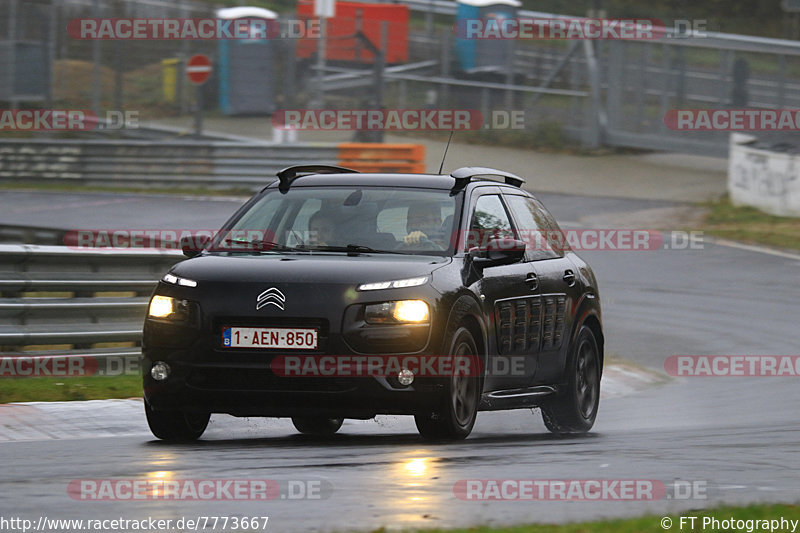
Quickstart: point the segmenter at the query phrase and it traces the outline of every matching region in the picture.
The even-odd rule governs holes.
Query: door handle
[[[535,273],[531,272],[526,275],[525,282],[529,287],[532,291],[537,289],[539,285],[539,281],[538,277]]]
[[[570,287],[574,285],[576,281],[576,277],[573,271],[571,270],[566,270],[562,279],[567,283]]]

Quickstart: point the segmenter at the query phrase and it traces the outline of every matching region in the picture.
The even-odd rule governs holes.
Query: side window
[[[485,195],[478,198],[471,220],[469,236],[466,240],[467,248],[480,245],[484,246],[492,238],[514,238],[514,234],[510,220],[499,195]]]
[[[559,250],[563,245],[559,246],[560,230],[552,217],[537,200],[527,197],[514,195],[510,195],[505,197],[510,209],[518,223],[519,238],[526,243],[526,260],[535,261],[554,258],[563,256],[563,252]]]

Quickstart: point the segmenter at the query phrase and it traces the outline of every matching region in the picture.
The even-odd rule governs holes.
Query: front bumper
[[[271,364],[274,358],[296,354],[283,351],[224,350],[213,345],[213,340],[195,339],[187,350],[170,347],[151,348],[147,342],[143,350],[143,386],[145,399],[154,410],[178,410],[186,412],[226,413],[236,416],[268,416],[272,417],[317,416],[368,419],[378,414],[408,415],[433,411],[438,404],[444,386],[440,378],[418,377],[411,385],[403,387],[395,379],[377,376],[342,376],[284,377],[273,371]],[[167,380],[157,381],[150,376],[150,369],[155,362],[166,362],[171,369]],[[333,337],[328,339],[328,352],[343,355],[359,355]]]

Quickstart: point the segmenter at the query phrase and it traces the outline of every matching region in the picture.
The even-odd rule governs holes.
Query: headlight
[[[180,320],[186,320],[189,316],[189,303],[185,300],[180,300],[166,296],[159,295],[155,295],[150,302],[148,313],[148,317],[156,318]]]
[[[358,291],[364,291],[379,290],[391,288],[403,288],[419,286],[427,282],[429,277],[423,276],[421,277],[411,278],[391,281],[377,282],[362,284],[358,286]]]
[[[430,320],[430,314],[428,304],[421,300],[403,300],[398,301],[367,305],[365,311],[365,321],[370,324],[413,324],[428,323]]]

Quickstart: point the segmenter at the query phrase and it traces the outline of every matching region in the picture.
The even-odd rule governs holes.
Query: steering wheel
[[[433,241],[426,237],[417,242],[407,243],[401,240],[395,249],[398,250],[419,250],[440,251],[444,251],[445,248]]]

